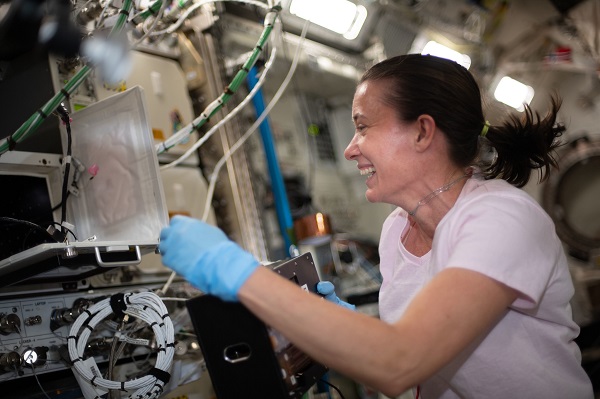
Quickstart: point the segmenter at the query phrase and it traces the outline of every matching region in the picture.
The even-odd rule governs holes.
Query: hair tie
[[[490,125],[489,121],[486,120],[480,133],[481,138],[482,137],[485,137],[487,135]]]

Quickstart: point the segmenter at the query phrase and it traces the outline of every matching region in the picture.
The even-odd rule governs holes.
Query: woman
[[[591,382],[580,365],[581,354],[574,340],[580,330],[572,320],[569,301],[574,291],[563,250],[550,218],[533,199],[517,188],[527,183],[532,169],[542,168],[542,180],[555,162],[551,155],[564,128],[555,125],[559,102],[553,99],[551,112],[543,119],[527,108],[523,122],[515,117],[498,126],[491,126],[484,118],[478,85],[468,71],[454,62],[434,57],[413,54],[391,58],[373,66],[360,80],[353,102],[354,137],[344,153],[366,177],[368,201],[389,203],[399,207],[385,220],[380,241],[381,272],[384,278],[379,301],[381,320],[341,308],[305,293],[266,269],[216,228],[188,218],[177,218],[162,232],[160,248],[164,262],[202,290],[226,300],[238,300],[269,325],[273,326],[316,360],[391,397],[411,388],[422,398],[593,398]],[[487,156],[491,147],[496,151],[492,160]]]

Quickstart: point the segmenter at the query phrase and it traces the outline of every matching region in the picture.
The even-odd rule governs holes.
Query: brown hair
[[[552,166],[556,166],[554,151],[560,144],[557,139],[565,129],[563,125],[556,125],[556,118],[561,102],[557,97],[551,97],[552,109],[544,119],[527,105],[522,119],[512,115],[499,126],[489,126],[485,139],[479,137],[485,123],[479,86],[469,71],[455,62],[430,55],[410,54],[390,58],[374,65],[362,77],[359,84],[369,80],[387,80],[391,82],[383,96],[383,101],[396,110],[399,118],[404,121],[414,121],[421,115],[426,114],[435,119],[437,125],[446,136],[452,161],[463,167],[475,164],[479,164],[487,178],[501,178],[518,187],[522,187],[528,182],[532,169],[541,169],[540,181],[545,180]],[[497,156],[491,164],[484,164],[479,157],[481,144],[485,140],[496,150]]]

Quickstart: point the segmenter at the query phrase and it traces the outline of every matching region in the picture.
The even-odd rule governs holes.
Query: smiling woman
[[[382,283],[379,295],[379,319],[355,312],[308,294],[265,268],[214,227],[181,216],[162,232],[160,249],[165,263],[204,291],[230,301],[238,301],[315,360],[389,396],[396,396],[413,387],[416,395],[426,398],[493,398],[519,397],[592,399],[592,383],[581,366],[581,353],[574,341],[580,330],[573,320],[569,304],[574,292],[563,249],[552,220],[539,204],[519,188],[527,182],[533,169],[541,169],[543,180],[554,163],[553,152],[564,127],[555,124],[560,101],[552,98],[550,112],[544,118],[526,107],[523,119],[513,117],[498,125],[490,125],[483,113],[479,87],[467,69],[454,62],[431,56],[414,54],[391,58],[373,66],[363,76],[356,90],[352,110],[356,133],[345,151],[346,158],[357,163],[360,174],[366,176],[366,194],[368,201],[389,203],[398,206],[384,222],[379,246]],[[487,156],[491,147],[496,156]]]

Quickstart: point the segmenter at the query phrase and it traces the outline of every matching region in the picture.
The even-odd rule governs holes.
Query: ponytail
[[[511,114],[509,119],[501,125],[488,127],[484,140],[488,140],[490,145],[495,149],[497,156],[488,167],[483,167],[483,171],[487,179],[499,178],[503,179],[517,187],[522,187],[529,182],[532,169],[540,169],[539,182],[543,182],[547,179],[552,167],[558,167],[554,151],[563,144],[558,139],[565,130],[564,126],[556,123],[557,113],[561,105],[561,100],[553,95],[551,99],[552,109],[542,120],[538,112],[534,113],[530,107],[526,104],[523,119]]]

